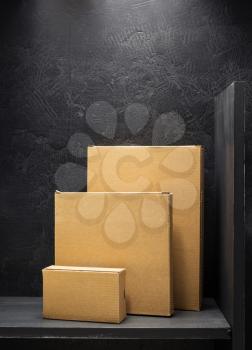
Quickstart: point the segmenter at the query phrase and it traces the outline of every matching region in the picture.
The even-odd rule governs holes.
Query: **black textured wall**
[[[248,6],[239,2],[204,0],[31,0],[8,1],[1,0],[0,41],[0,252],[0,295],[39,295],[41,291],[40,269],[53,262],[53,193],[56,188],[63,190],[85,190],[86,154],[81,149],[88,144],[203,144],[206,148],[205,171],[206,180],[205,215],[205,262],[204,283],[206,295],[213,295],[215,291],[216,272],[215,249],[216,242],[214,220],[213,97],[234,80],[250,80],[252,75],[252,17]]]

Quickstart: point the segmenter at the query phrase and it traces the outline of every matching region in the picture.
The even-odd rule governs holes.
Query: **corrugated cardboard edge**
[[[172,255],[173,248],[172,250],[173,244],[173,195],[169,193],[168,199],[168,203],[169,209],[168,207],[169,217],[169,240],[170,244],[169,249],[169,260],[168,264],[170,279],[170,285],[169,283],[170,289],[169,293],[170,295],[170,312],[168,316],[172,316],[174,312],[174,295],[173,276],[173,253]]]
[[[199,299],[199,307],[198,311],[200,311],[202,307],[202,302],[203,290],[202,286],[203,282],[203,265],[204,237],[204,149],[201,145],[200,148],[200,161],[201,165],[200,182],[201,186],[200,203],[200,277],[199,294],[200,292]]]
[[[88,145],[88,148],[112,148],[110,147],[117,148],[130,148],[128,147],[137,148],[184,148],[193,147],[191,148],[198,147],[203,147],[200,145],[171,145],[167,146],[157,145]]]
[[[202,307],[202,303],[203,289],[202,287],[203,283],[203,264],[204,232],[204,147],[201,145],[195,145],[194,147],[199,149],[200,161],[200,167],[199,171],[200,185],[201,190],[200,195],[200,218],[199,229],[200,235],[199,240],[199,244],[198,248],[200,253],[199,256],[199,266],[198,264],[199,272],[199,277],[198,284],[199,282],[198,302],[196,307],[196,304],[194,308],[190,308],[191,311],[200,311]],[[189,309],[185,309],[188,310],[189,312]]]
[[[93,266],[95,267],[83,266],[75,266],[51,265],[45,268],[41,271],[45,270],[62,271],[82,272],[95,272],[106,273],[106,272],[110,273],[114,273],[119,274],[122,272],[126,271],[126,269],[125,268],[105,267],[99,267]]]
[[[163,191],[157,192],[159,191],[149,192],[127,192],[118,192],[120,191],[114,192],[110,192],[106,191],[100,192],[102,191],[96,192],[95,191],[89,192],[88,191],[82,192],[63,192],[56,190],[55,193],[55,195],[77,195],[75,194],[82,195],[86,194],[91,195],[95,194],[97,195],[106,194],[115,196],[118,195],[130,195],[128,194],[137,195],[156,195],[154,194],[163,195],[172,195],[172,193],[171,192]]]
[[[119,296],[119,304],[118,311],[119,309],[118,319],[118,323],[120,323],[125,319],[127,314],[126,309],[126,298],[125,287],[126,273],[126,269],[123,269],[125,270],[118,274]]]

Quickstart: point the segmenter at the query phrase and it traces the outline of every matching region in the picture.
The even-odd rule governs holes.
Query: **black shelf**
[[[33,297],[0,297],[0,338],[77,338],[100,339],[230,339],[231,335],[230,326],[217,306],[213,299],[205,299],[202,312],[180,311],[176,311],[175,315],[170,318],[162,317],[140,316],[128,316],[126,320],[120,324],[112,324],[85,322],[50,320],[42,319],[42,302],[41,298]]]

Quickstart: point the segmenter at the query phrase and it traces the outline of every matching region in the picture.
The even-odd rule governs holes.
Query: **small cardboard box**
[[[88,321],[116,323],[120,323],[126,316],[125,293],[125,269],[121,268],[76,267],[64,266],[50,266],[42,270],[43,276],[43,316],[46,318],[54,319]]]
[[[126,278],[126,303],[127,313],[136,314],[169,316],[173,313],[172,282],[171,246],[171,195],[166,193],[55,193],[55,259],[57,265],[95,266],[114,267],[121,266],[127,269]]]
[[[88,181],[87,185],[88,191],[94,192],[143,191],[164,191],[173,193],[173,246],[174,268],[174,298],[175,308],[187,310],[200,310],[201,305],[202,243],[202,217],[203,179],[203,151],[201,146],[93,146],[88,148]]]

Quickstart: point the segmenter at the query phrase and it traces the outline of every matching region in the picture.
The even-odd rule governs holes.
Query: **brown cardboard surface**
[[[167,191],[173,193],[173,244],[174,266],[174,300],[176,308],[187,310],[199,310],[201,305],[201,288],[202,224],[203,172],[203,151],[201,146],[93,146],[88,148],[88,191],[94,192],[111,191]]]
[[[125,290],[125,269],[103,269],[88,267],[54,266],[50,266],[42,270],[43,276],[43,316],[46,318],[68,320],[90,321],[99,322],[120,323],[126,317]]]
[[[166,193],[55,193],[55,260],[58,265],[120,267],[127,268],[126,279],[126,304],[128,313],[152,315],[170,316],[173,311],[173,304],[171,278],[172,273],[171,254],[171,195]]]
[[[69,269],[72,271],[82,271],[101,272],[105,273],[107,272],[112,273],[110,272],[119,273],[126,270],[124,269],[126,268],[112,268],[100,267],[96,267],[70,266],[66,266],[52,265],[48,267],[47,266],[46,270],[61,270],[68,271]]]

